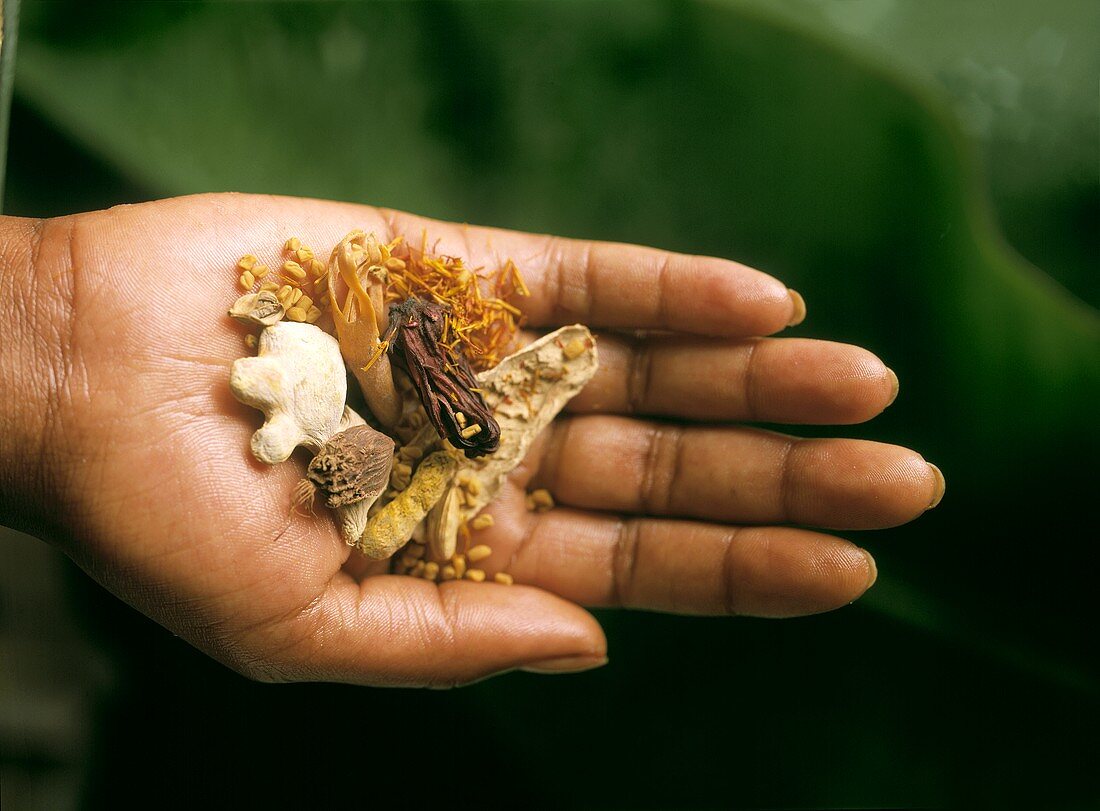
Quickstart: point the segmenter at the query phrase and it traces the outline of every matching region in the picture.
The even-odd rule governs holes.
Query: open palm
[[[857,598],[874,580],[874,564],[864,551],[846,541],[798,527],[874,529],[908,521],[939,501],[944,481],[916,452],[855,440],[801,440],[732,422],[851,423],[869,419],[890,404],[897,379],[876,357],[857,347],[799,339],[763,338],[802,316],[800,299],[771,277],[727,261],[446,224],[373,208],[319,201],[239,195],[205,195],[126,207],[47,222],[37,263],[59,312],[60,373],[49,437],[58,511],[56,539],[88,572],[124,599],[221,661],[255,678],[336,680],[370,684],[453,685],[517,667],[543,671],[578,670],[605,662],[605,639],[596,621],[579,605],[618,606],[689,613],[788,616],[833,609]],[[322,253],[353,228],[418,238],[424,228],[443,251],[492,268],[511,257],[524,272],[533,295],[522,302],[532,331],[580,321],[596,332],[602,364],[597,376],[543,436],[488,510],[497,522],[479,535],[495,550],[483,568],[513,574],[515,587],[452,581],[437,585],[370,565],[344,545],[332,520],[295,515],[288,506],[305,459],[268,468],[251,458],[248,439],[263,418],[235,401],[228,390],[229,365],[246,352],[240,329],[224,315],[234,293],[233,262],[248,251],[274,266],[281,243],[293,234]],[[524,509],[524,491],[548,487],[560,506],[541,515]]]

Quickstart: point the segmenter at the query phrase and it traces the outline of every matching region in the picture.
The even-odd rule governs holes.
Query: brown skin
[[[111,591],[222,662],[255,679],[444,686],[465,683],[517,667],[562,673],[604,663],[607,643],[597,622],[579,604],[714,614],[790,616],[831,610],[857,599],[876,577],[871,557],[845,539],[776,525],[788,523],[843,529],[884,528],[914,519],[942,496],[942,476],[913,451],[865,441],[801,440],[725,422],[855,423],[876,416],[896,395],[896,377],[875,357],[861,348],[801,339],[764,338],[801,316],[797,297],[767,275],[724,260],[447,224],[369,207],[310,200],[225,194],[174,199],[45,221],[0,218],[0,294],[10,305],[0,310],[0,506],[6,521],[54,543]],[[322,253],[356,226],[385,238],[428,231],[439,250],[491,268],[510,256],[524,269],[533,296],[522,302],[533,331],[581,321],[598,332],[602,364],[596,378],[546,434],[489,509],[497,523],[480,535],[495,551],[482,567],[515,575],[516,587],[453,581],[439,585],[384,573],[344,545],[333,522],[293,515],[288,508],[305,459],[269,468],[251,459],[247,443],[262,417],[233,399],[227,385],[231,362],[246,352],[241,328],[224,315],[235,296],[233,263],[253,251],[274,268],[282,242],[292,234]],[[543,515],[524,510],[524,489],[550,487],[561,506]],[[672,335],[630,340],[608,329],[667,329]]]

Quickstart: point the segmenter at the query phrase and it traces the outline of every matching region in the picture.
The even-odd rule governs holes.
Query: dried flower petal
[[[445,309],[437,304],[413,298],[392,307],[389,313],[392,333],[391,350],[407,371],[417,391],[429,418],[436,430],[470,459],[494,452],[499,445],[500,429],[481,395],[475,391],[477,383],[468,361],[461,352],[448,350],[441,343],[445,319]]]

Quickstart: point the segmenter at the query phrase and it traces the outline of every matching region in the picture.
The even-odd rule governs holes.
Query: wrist
[[[56,235],[67,230],[66,220],[42,220],[0,216],[0,340],[4,346],[0,363],[0,523],[43,537],[54,537],[60,523],[56,508],[59,489],[56,447],[59,395],[66,377],[64,360],[71,321],[71,264],[66,239]]]

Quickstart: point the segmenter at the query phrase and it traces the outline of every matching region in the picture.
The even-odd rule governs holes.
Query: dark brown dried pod
[[[394,440],[366,425],[350,427],[329,439],[320,449],[309,465],[306,474],[309,481],[325,494],[327,507],[334,508],[348,505],[367,499],[375,500],[386,488],[393,460]]]
[[[460,351],[447,349],[441,342],[446,312],[441,305],[413,298],[390,308],[391,352],[408,373],[424,406],[426,413],[436,430],[470,459],[494,452],[499,447],[500,429],[481,395],[475,391],[477,381],[466,357]]]

